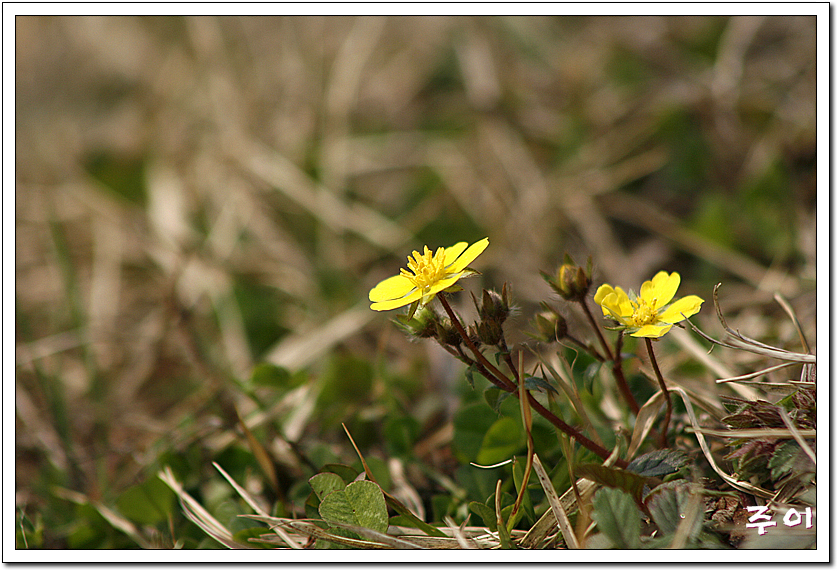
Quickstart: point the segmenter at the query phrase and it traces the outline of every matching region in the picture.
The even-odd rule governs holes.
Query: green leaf
[[[471,365],[465,369],[465,377],[472,389],[476,388],[475,387],[474,378],[474,374],[476,370],[474,366],[475,365]]]
[[[259,363],[254,368],[251,377],[251,381],[254,386],[269,387],[281,389],[288,389],[293,388],[290,382],[292,378],[291,373],[286,369],[270,363]]]
[[[702,492],[700,486],[681,480],[663,484],[655,488],[647,497],[645,503],[652,517],[664,535],[673,534],[682,523],[691,495]],[[688,535],[691,540],[701,531],[703,520],[703,507],[696,518]]]
[[[485,469],[466,464],[458,468],[455,472],[454,477],[454,481],[466,491],[464,497],[469,498],[477,498],[481,499],[493,496],[497,479],[505,477],[506,471],[502,468]],[[491,507],[495,504],[489,501],[485,501],[486,505]]]
[[[685,452],[679,450],[669,449],[656,450],[638,457],[627,466],[626,470],[645,477],[661,477],[678,471],[689,462],[689,458]]]
[[[414,527],[414,523],[409,517],[402,515],[396,515],[389,518],[389,525],[393,526],[410,527]]]
[[[476,460],[478,464],[490,465],[509,458],[524,445],[524,438],[522,427],[513,419],[509,417],[502,417],[494,422],[486,433]]]
[[[116,153],[109,151],[101,151],[92,153],[85,157],[83,163],[85,170],[105,188],[121,198],[136,206],[145,206],[148,201],[145,176],[146,163],[143,157]]]
[[[548,382],[544,379],[540,377],[529,376],[525,378],[525,388],[528,390],[537,390],[546,393],[551,392],[558,395],[558,391]]]
[[[410,321],[413,317],[417,310],[419,305],[419,300],[412,302],[409,308],[408,312],[405,317],[405,322]]]
[[[801,451],[800,447],[796,442],[792,440],[779,445],[775,450],[768,463],[768,468],[771,469],[771,475],[773,480],[778,480],[787,473],[794,469],[798,455]]]
[[[585,370],[583,374],[584,387],[588,393],[593,394],[594,387],[594,383],[597,378],[602,365],[602,363],[595,361],[588,366]]]
[[[351,483],[345,489],[333,491],[322,499],[319,509],[320,515],[324,520],[342,522],[360,526],[384,533],[387,531],[389,523],[386,505],[383,493],[377,484],[365,480]]]
[[[602,488],[594,495],[592,518],[597,524],[599,531],[607,536],[617,549],[640,549],[640,533],[641,515],[631,496],[621,490],[609,488]]]
[[[468,504],[470,510],[482,519],[485,527],[489,528],[493,532],[497,530],[497,519],[494,510],[485,504],[476,501],[472,501]]]
[[[517,515],[525,513],[532,523],[536,521],[534,509],[528,488],[532,476],[531,472],[529,481],[525,483],[523,481],[526,462],[521,462],[516,458],[513,464],[513,479],[516,489],[520,493],[522,486],[526,486],[523,497],[521,507]]]
[[[317,497],[322,501],[324,497],[334,491],[345,489],[346,484],[340,476],[331,472],[323,472],[315,475],[309,479],[309,483]]]
[[[584,477],[604,486],[617,489],[625,492],[638,501],[642,500],[644,488],[647,483],[646,478],[632,472],[591,463],[584,463],[577,466],[575,471],[577,476]]]
[[[509,533],[518,524],[523,517],[525,512],[520,509],[512,518],[511,513],[515,505],[508,505],[501,510],[502,514],[502,518],[506,523],[506,529]]]
[[[175,495],[171,488],[155,476],[140,484],[127,489],[119,497],[116,502],[116,506],[119,512],[129,520],[142,525],[153,525],[167,520],[174,510]]]
[[[360,473],[360,472],[353,467],[341,464],[326,464],[321,468],[320,472],[328,472],[336,474],[340,476],[344,483],[348,484],[354,481]]]
[[[384,433],[388,451],[391,456],[412,456],[414,444],[421,433],[421,426],[418,420],[410,416],[390,416],[386,421],[384,425]]]
[[[504,400],[512,394],[493,386],[488,388],[484,392],[484,398],[489,405],[496,413],[500,414],[500,407]]]
[[[373,480],[384,490],[390,490],[392,483],[389,467],[386,461],[376,456],[367,456],[365,459],[367,466],[372,474],[372,476],[368,475],[363,479]],[[360,460],[355,463],[360,464]],[[360,470],[363,470],[363,466],[361,466]]]
[[[453,449],[463,462],[475,461],[481,449],[484,437],[496,418],[483,403],[478,402],[461,408],[455,415],[453,421],[454,428]]]
[[[307,497],[304,506],[306,518],[311,519],[319,519],[320,515],[318,509],[319,508],[320,500],[314,492],[311,492]]]

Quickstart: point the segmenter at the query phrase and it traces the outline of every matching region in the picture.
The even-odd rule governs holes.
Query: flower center
[[[655,323],[657,316],[657,311],[652,308],[646,300],[641,298],[638,301],[632,316],[633,320],[638,327]]]
[[[444,247],[439,247],[434,254],[425,245],[423,255],[417,251],[413,251],[413,255],[408,257],[407,270],[401,269],[400,274],[412,282],[418,288],[423,291],[427,289],[444,277],[445,273],[445,258]]]

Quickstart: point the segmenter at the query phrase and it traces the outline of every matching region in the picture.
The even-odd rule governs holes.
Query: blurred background
[[[269,480],[278,496],[292,496],[307,463],[354,459],[339,423],[345,422],[361,446],[385,458],[423,443],[448,421],[468,390],[460,364],[430,344],[411,344],[385,315],[368,310],[368,290],[397,271],[412,250],[489,237],[491,245],[474,265],[483,275],[463,283],[467,290],[510,284],[519,311],[509,335],[520,341],[540,300],[555,300],[538,271],[553,272],[567,251],[580,263],[592,256],[595,286],[604,281],[634,289],[660,269],[682,273],[681,293],[709,298],[719,281],[725,308],[748,336],[800,351],[796,330],[771,296],[779,290],[793,306],[815,352],[815,17],[16,17],[16,496],[19,526],[44,547],[103,547],[199,545],[201,533],[172,530],[173,497],[142,484],[166,463],[209,505],[215,496],[206,483],[215,460],[248,481],[260,441],[279,467]],[[709,302],[695,321],[712,334],[720,332]],[[468,295],[455,299],[464,313],[473,311]],[[452,461],[424,455],[429,466]],[[154,494],[165,507],[147,508]]]

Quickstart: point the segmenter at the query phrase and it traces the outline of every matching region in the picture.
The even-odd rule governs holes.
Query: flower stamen
[[[445,257],[444,248],[440,247],[433,254],[426,245],[422,254],[414,250],[412,256],[408,256],[407,269],[401,269],[399,274],[407,279],[420,290],[425,291],[445,275]]]
[[[654,308],[656,305],[656,299],[651,300],[651,304],[647,302],[647,300],[641,298],[636,302],[636,306],[632,316],[632,318],[637,326],[641,326],[651,324],[655,322],[657,318],[657,312]]]

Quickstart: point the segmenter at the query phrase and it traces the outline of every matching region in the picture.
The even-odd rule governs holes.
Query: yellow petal
[[[645,281],[641,287],[640,295],[654,310],[664,306],[670,302],[674,296],[680,284],[680,276],[676,271],[669,275],[666,271],[661,271],[656,274],[651,281]]]
[[[429,295],[432,296],[439,292],[444,290],[453,285],[462,277],[462,273],[458,273],[438,281],[424,294],[427,296]]]
[[[636,308],[629,298],[627,293],[619,287],[616,287],[613,293],[613,298],[608,302],[613,306],[617,308],[620,316],[627,318],[632,316]]]
[[[704,300],[696,295],[690,295],[676,301],[665,310],[658,318],[659,321],[666,323],[676,323],[697,313],[698,313]]]
[[[630,324],[629,320],[633,314],[634,308],[625,293],[618,288],[618,291],[611,293],[601,300],[604,316],[615,319],[625,324]]]
[[[615,292],[612,286],[608,284],[602,284],[597,290],[595,294],[594,299],[595,303],[601,306],[602,304],[602,300],[610,294]]]
[[[384,311],[394,309],[405,306],[423,297],[422,294],[418,289],[412,292],[408,295],[397,299],[390,300],[372,303],[370,308],[376,311]]]
[[[489,243],[488,237],[481,240],[473,244],[458,257],[446,270],[450,273],[454,273],[462,271],[465,268],[485,250]]]
[[[672,326],[671,324],[660,325],[656,325],[646,325],[631,334],[631,336],[636,337],[658,338],[665,334],[670,330]]]
[[[408,294],[415,286],[410,280],[400,275],[396,275],[382,281],[373,288],[369,293],[369,299],[374,302],[378,302],[400,298]]]
[[[468,246],[468,242],[460,242],[448,248],[445,248],[445,253],[444,266],[446,267],[452,264]]]

